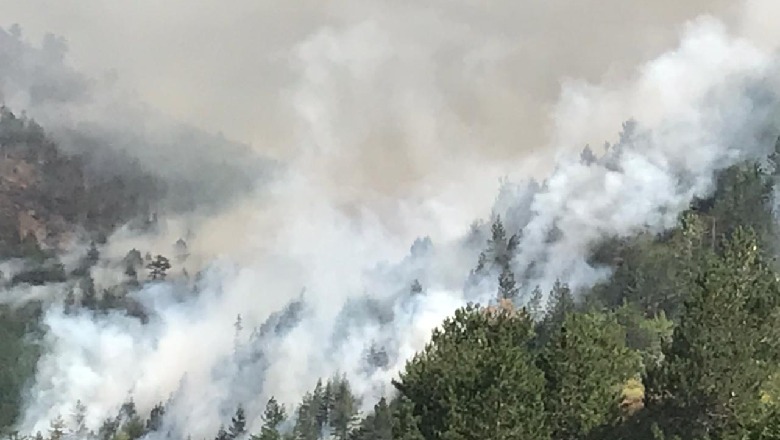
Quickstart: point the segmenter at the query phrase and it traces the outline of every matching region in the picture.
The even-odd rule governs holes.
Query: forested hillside
[[[126,216],[132,204],[142,205],[152,200],[163,203],[169,211],[203,209],[230,202],[233,198],[254,188],[259,180],[269,177],[278,164],[261,155],[255,154],[245,145],[176,121],[133,100],[113,85],[116,72],[98,77],[91,77],[73,68],[68,61],[68,43],[64,38],[48,33],[38,45],[30,42],[21,26],[13,25],[6,29],[0,26],[0,103],[10,106],[19,121],[23,119],[22,110],[36,114],[37,121],[46,127],[47,133],[57,138],[59,152],[68,156],[83,156],[80,165],[90,187],[101,186],[90,192],[92,198],[113,198],[116,206],[109,206],[105,200],[101,215]],[[19,129],[8,128],[4,142],[15,136]],[[40,132],[30,128],[26,136],[41,137]],[[86,215],[85,211],[73,204],[71,208]],[[187,154],[182,154],[181,145],[187,145]],[[65,168],[58,167],[59,172],[66,173]],[[58,191],[65,192],[68,187],[61,187]]]
[[[15,114],[4,106],[0,110],[0,256],[5,262],[2,271],[3,289],[13,292],[16,286],[38,286],[50,283],[60,283],[89,286],[91,282],[86,276],[89,266],[97,261],[97,245],[105,241],[106,236],[116,228],[129,222],[140,229],[148,227],[155,203],[164,193],[164,187],[152,177],[129,161],[124,175],[105,175],[88,166],[89,156],[63,153],[35,121]],[[35,365],[37,349],[35,342],[37,319],[41,312],[41,304],[33,302],[18,308],[13,304],[19,299],[5,296],[0,304],[0,351],[2,358],[0,373],[0,425],[11,426],[19,412],[24,384],[28,381]],[[82,242],[93,243],[89,251],[76,264],[64,265],[59,258],[70,247]],[[88,304],[89,298],[92,292],[85,295]]]
[[[461,308],[434,331],[426,348],[413,357],[393,383],[395,392],[370,402],[360,401],[346,376],[322,377],[295,407],[286,407],[271,397],[262,414],[263,428],[248,432],[247,420],[256,416],[237,406],[214,440],[245,438],[313,440],[324,438],[364,440],[419,439],[780,439],[780,341],[780,278],[776,263],[777,227],[773,211],[779,158],[777,152],[759,163],[743,162],[719,173],[713,196],[695,201],[679,218],[677,227],[662,234],[605,239],[591,252],[592,264],[606,265],[614,271],[607,281],[576,293],[560,282],[545,296],[538,288],[530,295],[521,295],[521,285],[527,278],[513,272],[512,260],[520,231],[512,230],[497,216],[469,278],[498,277],[494,302]],[[133,218],[147,218],[160,191],[152,179],[140,172],[132,181],[89,175],[82,166],[82,158],[61,154],[37,124],[3,109],[0,122],[0,207],[4,258],[24,258],[29,264],[6,281],[8,287],[54,282],[66,313],[122,311],[143,324],[146,312],[128,293],[164,278],[172,263],[166,257],[146,258],[137,250],[128,250],[124,282],[110,290],[97,291],[89,270],[99,261],[100,237]],[[10,302],[0,310],[0,426],[12,437],[41,348],[39,321],[43,301],[26,301],[21,307]],[[187,427],[165,424],[166,401],[141,414],[131,398],[114,417],[109,417],[98,430],[89,430],[84,423],[91,402],[73,402],[74,413],[64,414],[36,438],[123,440],[187,432]],[[67,234],[76,232],[94,241],[77,266],[66,268],[57,257]],[[293,303],[256,330],[253,337],[285,333],[302,312],[299,304]],[[365,369],[385,367],[389,349],[380,344],[365,353]],[[413,279],[404,295],[428,295],[425,285]],[[587,149],[581,157],[584,164],[599,160]],[[235,356],[247,356],[239,343]]]

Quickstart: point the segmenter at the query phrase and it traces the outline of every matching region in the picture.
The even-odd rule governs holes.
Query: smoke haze
[[[90,402],[86,422],[94,430],[131,395],[141,411],[167,400],[166,429],[174,434],[213,435],[239,403],[256,416],[271,395],[290,406],[321,377],[343,372],[366,403],[389,391],[389,380],[426,341],[432,328],[466,301],[490,302],[496,294],[495,277],[466,283],[484,243],[485,226],[468,227],[477,218],[501,214],[511,232],[523,231],[513,265],[526,290],[562,279],[575,287],[589,286],[609,275],[608,270],[587,264],[588,251],[602,238],[670,228],[693,197],[709,194],[715,172],[744,159],[761,157],[774,142],[777,98],[775,51],[780,35],[767,19],[777,7],[770,1],[725,2],[643,2],[642,9],[620,1],[492,2],[488,8],[476,2],[357,2],[274,4],[267,2],[150,2],[88,4],[83,2],[0,2],[0,10],[33,34],[51,31],[68,37],[72,62],[88,73],[114,68],[118,79],[78,99],[65,96],[55,105],[36,103],[26,85],[3,83],[4,98],[55,125],[80,126],[87,134],[138,132],[125,150],[151,164],[146,133],[170,133],[172,121],[150,130],[150,114],[161,112],[210,132],[220,130],[250,146],[219,149],[202,161],[157,160],[156,172],[164,176],[168,165],[190,183],[213,156],[275,157],[285,165],[272,181],[259,172],[245,184],[228,185],[203,199],[239,192],[230,203],[195,215],[183,209],[162,219],[160,230],[141,236],[123,228],[104,247],[103,281],[110,284],[112,262],[134,248],[169,254],[176,239],[192,232],[190,270],[203,270],[194,295],[183,278],[148,285],[134,296],[152,313],[148,324],[118,313],[65,315],[56,303],[46,310],[45,349],[20,427],[23,432],[45,430],[56,415],[71,413],[76,401]],[[588,142],[600,156],[605,140],[614,145],[594,164],[569,160]],[[384,347],[390,359],[386,366],[369,368],[363,358],[371,345]],[[192,156],[176,136],[168,149]],[[414,279],[425,288],[421,295],[408,294]],[[513,178],[493,200],[501,176]],[[141,114],[135,119],[113,121],[109,115]],[[158,109],[133,112],[144,102]],[[226,175],[223,167],[204,187]],[[528,179],[545,177],[541,187]],[[240,314],[243,331],[233,326]]]

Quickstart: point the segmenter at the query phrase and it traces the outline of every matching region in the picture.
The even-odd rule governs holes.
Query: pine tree
[[[49,435],[48,440],[62,440],[65,435],[65,421],[59,416],[53,420],[50,425]]]
[[[418,426],[418,420],[413,413],[414,407],[413,403],[402,395],[393,402],[393,440],[425,440]]]
[[[124,260],[125,267],[125,274],[127,278],[127,282],[129,286],[136,287],[139,285],[138,274],[138,268],[143,265],[143,259],[141,254],[137,249],[133,249],[125,256]]]
[[[440,329],[435,329],[429,346],[411,360],[394,384],[404,398],[411,402],[414,414],[419,416],[418,426],[424,438],[488,438],[497,440],[523,438],[531,440],[549,438],[549,430],[543,406],[544,379],[541,371],[534,365],[532,356],[527,347],[532,335],[532,323],[526,313],[509,308],[482,309],[472,305],[455,312],[455,316],[447,319]]]
[[[297,440],[318,440],[321,431],[318,426],[316,418],[319,407],[315,405],[312,393],[307,393],[303,398],[301,404],[297,407],[295,424],[293,431],[294,435]]]
[[[167,271],[172,267],[168,259],[162,255],[158,255],[146,266],[150,271],[150,277],[154,280],[164,280],[167,275]]]
[[[774,190],[774,183],[772,178],[761,170],[760,166],[756,163],[747,162],[729,168],[719,173],[716,193],[713,198],[713,204],[708,214],[716,221],[712,226],[712,238],[725,233],[729,237],[737,227],[750,227],[761,241],[771,246],[768,250],[775,246],[772,238],[775,233],[775,220],[772,210],[771,203]]]
[[[545,407],[552,423],[553,439],[580,439],[589,436],[592,430],[604,424],[614,422],[618,419],[622,384],[640,372],[640,357],[625,347],[625,332],[613,317],[597,314],[574,314],[567,314],[563,324],[551,336],[550,340],[543,349],[537,363],[544,373],[546,382]]]
[[[228,435],[230,439],[235,439],[239,437],[245,433],[246,429],[246,421],[245,412],[242,406],[240,404],[231,420],[231,425],[228,431]]]
[[[311,411],[313,415],[315,425],[318,432],[322,431],[323,427],[327,426],[331,409],[331,387],[329,382],[325,386],[320,378],[316,384],[312,393],[311,406]]]
[[[500,216],[497,217],[491,228],[491,238],[488,242],[488,251],[496,265],[503,269],[507,266],[511,257],[508,251],[508,242],[506,232]]]
[[[122,428],[123,432],[127,435],[128,440],[133,440],[141,438],[145,433],[145,425],[143,421],[139,415],[135,414],[127,420]]]
[[[499,277],[499,284],[498,299],[515,300],[519,293],[519,289],[516,285],[514,274],[508,266],[504,267]]]
[[[116,435],[119,428],[119,424],[117,420],[113,418],[109,418],[104,421],[99,429],[98,434],[98,438],[101,440],[110,440]]]
[[[261,429],[261,433],[257,436],[252,435],[252,440],[281,440],[282,436],[279,429],[281,424],[286,420],[286,413],[284,407],[277,402],[274,397],[271,397],[267,403],[265,410],[262,417],[263,425]]]
[[[162,403],[158,403],[160,404],[155,405],[151,411],[150,416],[146,423],[146,432],[154,432],[159,430],[162,428],[162,424],[163,418],[165,414],[165,408]]]
[[[95,266],[99,262],[100,254],[96,244],[94,241],[92,241],[85,255],[80,260],[78,265],[72,273],[75,276],[83,277],[89,274],[90,269]]]
[[[392,412],[386,400],[383,396],[378,403],[374,407],[374,411],[371,429],[371,438],[375,440],[393,440],[393,423]]]
[[[488,258],[485,252],[484,251],[479,253],[477,265],[473,272],[475,274],[481,274],[485,270],[488,263]]]
[[[772,370],[767,367],[778,363],[778,330],[780,326],[778,277],[763,262],[755,234],[749,229],[737,228],[731,238],[724,243],[722,257],[710,257],[691,283],[692,290],[670,344],[663,348],[664,360],[660,367],[650,369],[646,378],[647,406],[663,432],[669,435],[683,435],[687,437],[744,438],[760,410],[760,391]]]
[[[542,303],[543,295],[541,290],[539,286],[536,286],[532,292],[530,299],[527,306],[528,311],[532,319],[536,320],[542,318]]]
[[[491,238],[487,240],[487,249],[479,254],[478,262],[473,274],[476,275],[484,275],[492,272],[497,269],[502,271],[508,268],[514,252],[519,243],[519,235],[514,235],[507,240],[507,234],[500,216],[497,216],[491,227]]]
[[[330,417],[330,425],[332,432],[336,439],[341,440],[347,440],[352,429],[357,421],[358,409],[358,403],[356,398],[352,393],[349,383],[345,376],[334,382],[333,408]]]
[[[548,297],[547,307],[543,318],[538,327],[538,334],[536,338],[536,346],[544,345],[550,338],[561,326],[564,322],[567,315],[575,310],[575,305],[572,293],[568,286],[556,280]]]
[[[82,295],[81,302],[82,306],[88,309],[93,310],[98,310],[98,303],[97,294],[95,288],[94,281],[91,276],[87,275],[81,279],[79,286],[81,290]]]

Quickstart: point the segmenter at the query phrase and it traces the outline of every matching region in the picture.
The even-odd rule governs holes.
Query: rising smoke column
[[[777,90],[770,77],[775,73],[775,59],[744,40],[729,38],[722,23],[703,17],[688,26],[680,46],[643,67],[636,81],[613,89],[574,81],[564,85],[556,116],[558,142],[569,143],[602,129],[600,125],[614,121],[617,114],[632,114],[639,122],[628,122],[619,142],[595,165],[563,158],[545,184],[546,188],[535,197],[530,210],[535,214],[525,227],[516,258],[517,270],[524,274],[534,264],[530,277],[547,289],[557,277],[574,288],[591,285],[608,274],[590,266],[584,260],[594,244],[605,236],[629,236],[642,231],[659,232],[675,225],[679,214],[694,197],[706,196],[713,188],[715,172],[742,160],[766,156],[776,136]]]
[[[261,204],[249,223],[260,225],[245,237],[246,247],[259,249],[253,259],[224,258],[207,269],[195,297],[183,294],[175,282],[150,285],[136,295],[153,313],[148,325],[123,316],[63,315],[55,305],[46,313],[46,349],[21,427],[23,432],[43,431],[57,414],[68,414],[77,400],[90,402],[86,423],[93,429],[132,395],[141,411],[170,398],[166,426],[197,436],[211,436],[240,402],[256,417],[270,394],[291,405],[321,377],[344,371],[368,403],[378,395],[407,358],[423,346],[432,327],[468,300],[488,302],[496,292],[489,286],[465,296],[462,286],[479,250],[464,245],[465,237],[419,243],[411,250],[392,233],[384,220],[368,211],[344,212],[335,193],[322,187],[315,172],[319,159],[339,157],[338,115],[316,114],[329,109],[319,89],[331,71],[352,68],[370,76],[372,59],[361,58],[360,37],[391,38],[376,22],[327,33],[324,44],[344,56],[317,66],[295,95],[300,113],[300,138],[311,142],[313,152],[303,151],[287,176],[274,185],[272,201]],[[623,119],[633,116],[638,122],[600,162],[587,166],[562,156],[552,174],[520,210],[512,203],[497,204],[496,213],[516,212],[512,222],[523,230],[515,261],[517,273],[527,273],[532,284],[549,285],[556,277],[582,288],[608,275],[586,263],[589,250],[602,237],[668,229],[693,197],[709,193],[715,172],[738,161],[766,154],[765,129],[775,119],[775,59],[766,49],[729,35],[720,23],[705,18],[689,24],[678,47],[642,66],[632,80],[622,84],[566,82],[554,115],[557,136],[551,148],[564,152],[609,128],[616,132]],[[361,362],[366,349],[376,341],[390,348],[392,358],[385,368],[366,371]],[[409,296],[409,285],[414,278],[424,279],[424,293]],[[245,330],[270,322],[263,330],[237,332],[233,325],[240,313]],[[316,41],[301,45],[303,61]],[[448,219],[435,217],[424,225],[446,224]],[[427,201],[403,200],[413,206],[424,206]],[[392,60],[393,44],[387,45],[385,56]],[[453,181],[469,180],[462,175],[451,175]]]

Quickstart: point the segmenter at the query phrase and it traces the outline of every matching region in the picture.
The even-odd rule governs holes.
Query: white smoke
[[[521,271],[533,263],[537,263],[535,278],[546,289],[557,277],[574,288],[591,284],[608,274],[587,264],[585,258],[593,245],[606,235],[628,236],[644,230],[655,232],[674,226],[678,216],[694,197],[705,196],[712,188],[715,172],[741,160],[760,157],[772,144],[772,132],[766,132],[776,118],[776,89],[764,81],[773,73],[774,58],[745,40],[730,37],[721,23],[709,18],[702,18],[688,25],[679,47],[642,67],[634,81],[615,87],[608,84],[596,86],[574,81],[565,84],[556,113],[557,141],[562,148],[580,139],[587,139],[618,123],[621,114],[632,114],[640,122],[637,129],[631,123],[624,139],[600,162],[592,165],[564,159],[546,182],[546,188],[536,196],[531,207],[535,215],[524,228],[516,263]],[[551,244],[547,239],[555,227],[561,236]]]
[[[196,436],[212,436],[240,402],[251,417],[249,428],[257,430],[262,407],[271,395],[292,406],[319,379],[343,371],[367,404],[389,390],[388,381],[424,343],[433,327],[467,301],[489,302],[495,294],[491,281],[466,295],[463,286],[480,249],[470,245],[465,232],[475,207],[488,211],[483,201],[508,165],[525,171],[533,159],[486,169],[468,149],[453,152],[453,162],[442,161],[434,176],[423,176],[419,191],[399,199],[381,199],[385,191],[356,188],[359,198],[347,197],[357,175],[372,172],[351,151],[377,132],[416,139],[412,144],[444,149],[450,141],[469,146],[471,131],[439,112],[447,103],[436,99],[434,67],[420,69],[430,76],[394,82],[408,73],[407,66],[430,62],[431,52],[415,53],[413,42],[390,31],[381,20],[367,20],[352,26],[322,30],[299,46],[293,64],[299,66],[301,82],[289,95],[296,119],[297,155],[288,174],[274,184],[269,198],[247,201],[221,217],[233,221],[202,226],[216,236],[237,235],[241,238],[206,269],[195,294],[176,282],[150,284],[134,295],[152,312],[147,325],[124,315],[64,315],[56,305],[47,310],[45,349],[20,427],[22,432],[44,431],[55,416],[72,412],[75,401],[89,402],[86,425],[94,430],[131,395],[141,412],[167,400],[166,427]],[[773,47],[734,37],[715,19],[703,18],[688,24],[678,47],[643,65],[633,78],[619,84],[567,81],[553,115],[556,135],[549,151],[561,151],[608,139],[626,117],[637,117],[638,124],[603,160],[589,166],[562,158],[542,188],[525,192],[522,186],[503,193],[494,210],[523,232],[514,265],[532,284],[547,286],[559,277],[576,287],[587,286],[609,274],[586,263],[590,247],[604,237],[668,229],[694,196],[708,194],[715,172],[744,158],[759,157],[766,149],[764,129],[774,118]],[[367,369],[362,357],[373,342],[387,348],[391,362],[381,369]],[[386,87],[374,103],[358,100],[379,83]],[[431,233],[432,244],[422,239],[408,250],[415,233]],[[425,292],[413,296],[409,288],[414,279],[420,279]],[[410,163],[429,161],[430,151],[420,149]],[[389,106],[393,111],[375,112],[375,105]],[[233,327],[240,314],[243,330]]]

